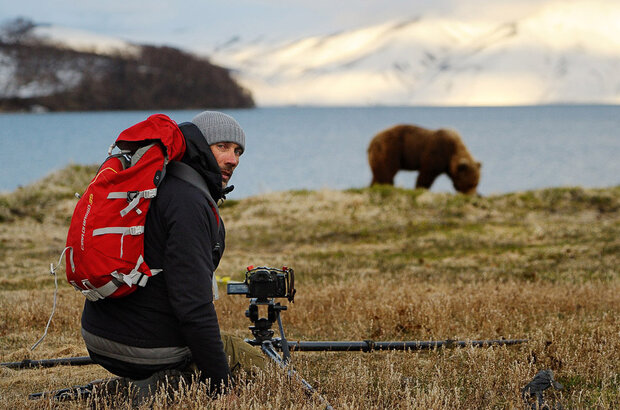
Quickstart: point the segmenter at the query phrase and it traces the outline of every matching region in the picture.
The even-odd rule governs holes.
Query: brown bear
[[[396,125],[377,134],[371,141],[368,148],[368,161],[373,174],[372,184],[393,184],[394,177],[399,170],[418,170],[419,174],[416,182],[416,188],[424,188],[429,189],[434,181],[440,174],[445,173],[450,177],[456,190],[466,194],[475,194],[480,176],[481,163],[475,161],[467,149],[456,131],[445,129],[431,130],[413,125]]]

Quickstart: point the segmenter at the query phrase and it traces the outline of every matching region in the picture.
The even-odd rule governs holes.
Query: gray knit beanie
[[[231,142],[236,143],[240,146],[242,150],[245,150],[245,135],[243,130],[236,120],[230,116],[220,112],[210,111],[204,111],[193,118],[191,122],[199,128],[209,145],[212,145],[219,142]]]

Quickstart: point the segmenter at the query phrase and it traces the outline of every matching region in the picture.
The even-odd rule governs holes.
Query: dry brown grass
[[[519,392],[539,370],[550,368],[565,388],[545,395],[550,404],[560,403],[566,408],[618,408],[620,397],[620,187],[605,189],[560,188],[480,198],[381,187],[349,191],[285,192],[228,202],[222,209],[228,230],[227,252],[217,273],[241,281],[245,265],[291,266],[296,270],[298,297],[282,317],[290,340],[415,340],[528,338],[528,344],[506,347],[443,349],[427,352],[293,353],[294,367],[336,408],[524,408]],[[54,278],[45,273],[62,248],[75,191],[89,171],[73,167],[43,183],[0,198],[0,251],[4,268],[0,276],[0,356],[2,361],[86,355],[78,330],[82,298],[61,279],[57,311],[46,341],[32,353],[29,348],[45,327],[52,303]],[[276,368],[236,387],[236,401],[226,397],[212,402],[202,390],[192,385],[174,395],[158,394],[153,408],[319,408],[321,402],[308,400],[299,384],[289,380]],[[27,393],[71,386],[111,375],[96,366],[22,370],[0,369],[0,408],[81,408],[85,403],[28,402]],[[241,336],[250,336],[244,312],[248,301],[243,297],[222,295],[217,307],[222,329]],[[124,401],[96,402],[99,408],[129,407]],[[52,181],[54,188],[51,200],[44,192]]]

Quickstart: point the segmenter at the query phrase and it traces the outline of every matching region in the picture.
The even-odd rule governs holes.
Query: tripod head
[[[269,299],[264,301],[255,298],[251,299],[249,307],[245,314],[254,325],[249,327],[255,338],[254,340],[249,340],[248,342],[253,345],[260,345],[264,341],[269,340],[273,341],[274,330],[271,329],[273,323],[277,321],[281,325],[280,312],[287,309],[287,306],[282,306],[279,302],[275,304],[274,299]],[[267,305],[267,317],[260,317],[259,310],[259,305]]]
[[[246,270],[246,277],[244,282],[227,283],[227,294],[244,294],[247,298],[251,298],[248,310],[244,313],[254,325],[249,327],[255,339],[246,341],[253,345],[261,345],[266,341],[281,341],[273,339],[274,332],[271,328],[274,322],[278,322],[282,342],[286,341],[280,317],[280,312],[288,308],[275,301],[275,298],[286,298],[293,303],[296,291],[294,287],[294,270],[285,266],[281,269],[249,266]],[[260,317],[259,306],[267,306],[267,317]]]

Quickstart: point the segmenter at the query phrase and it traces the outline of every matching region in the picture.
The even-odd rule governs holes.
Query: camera
[[[292,269],[285,266],[280,269],[268,267],[258,267],[250,266],[246,269],[245,282],[229,282],[227,285],[227,294],[244,294],[248,298],[255,298],[261,301],[274,298],[288,298],[289,302],[293,302],[295,292],[294,285],[294,273]]]

